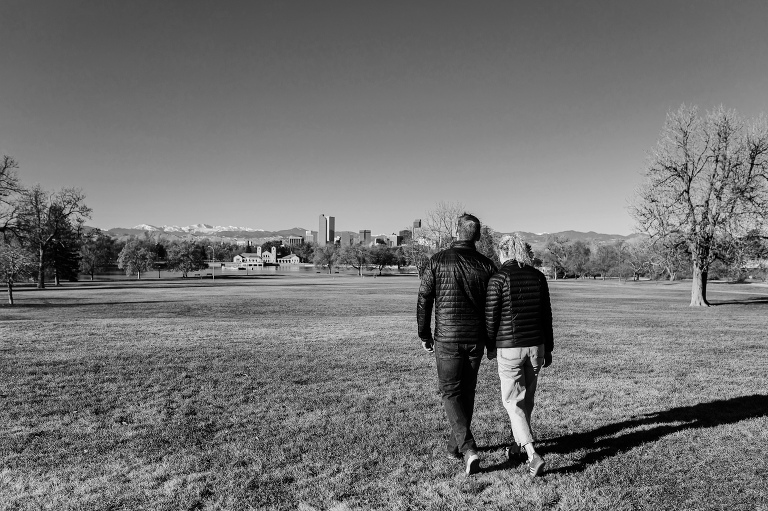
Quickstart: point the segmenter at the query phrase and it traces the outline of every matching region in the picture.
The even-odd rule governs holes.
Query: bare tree
[[[414,226],[412,229],[408,227],[410,235],[404,241],[403,246],[403,250],[406,260],[406,264],[415,266],[420,277],[427,265],[432,251],[430,248],[431,243],[426,236],[424,228]]]
[[[688,253],[688,244],[685,239],[679,236],[659,237],[648,245],[648,250],[650,254],[650,266],[656,270],[657,274],[662,275],[666,273],[668,280],[672,281],[676,280],[679,272],[684,268],[690,265],[690,256]]]
[[[458,236],[458,219],[465,211],[464,205],[458,202],[454,203],[440,201],[436,204],[435,208],[427,213],[424,220],[423,234],[435,249],[440,250],[448,247]]]
[[[678,111],[669,113],[658,144],[650,156],[645,183],[639,188],[631,211],[641,231],[646,233],[654,240],[679,237],[683,238],[691,255],[693,276],[690,306],[709,306],[706,296],[707,276],[711,263],[720,256],[722,249],[751,230],[764,230],[768,213],[768,123],[765,116],[746,122],[733,111],[719,107],[701,117],[695,107],[689,108],[682,105]]]
[[[651,263],[653,255],[650,249],[650,241],[647,239],[642,239],[632,243],[620,242],[620,249],[621,259],[624,265],[628,266],[632,271],[634,281],[638,281],[640,277],[651,269]]]
[[[612,268],[616,267],[621,263],[620,246],[616,244],[604,244],[594,243],[590,250],[590,256],[589,267],[594,277],[599,273],[604,281],[606,276]]]
[[[23,190],[19,183],[16,171],[19,167],[17,161],[10,156],[4,155],[0,161],[0,234],[3,238],[7,238],[11,235],[17,235],[17,217],[19,205],[17,198],[18,194]]]
[[[45,271],[48,253],[61,235],[74,224],[80,223],[86,218],[90,218],[91,209],[84,204],[85,195],[79,189],[67,188],[57,192],[49,192],[37,185],[32,188],[22,192],[18,202],[19,232],[25,242],[37,253],[38,261],[38,288],[45,288]]]
[[[567,261],[566,266],[568,270],[578,277],[584,277],[589,268],[589,264],[591,252],[589,246],[583,241],[577,240],[566,246],[566,255]]]
[[[548,235],[542,255],[542,259],[547,265],[551,267],[553,273],[553,277],[556,281],[558,272],[566,273],[568,262],[568,247],[570,240],[565,237],[557,235]]]
[[[30,273],[34,270],[34,255],[25,249],[19,244],[17,239],[7,241],[0,239],[0,274],[2,274],[7,286],[8,299],[9,305],[14,305],[13,288],[14,281],[18,279],[28,277]]]

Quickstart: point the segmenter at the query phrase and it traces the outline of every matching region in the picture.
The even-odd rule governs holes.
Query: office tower
[[[371,231],[369,230],[360,230],[359,233],[359,242],[364,245],[367,246],[371,241]]]
[[[320,247],[324,247],[328,240],[327,236],[328,226],[328,219],[322,213],[319,217],[319,223],[317,237],[317,245]]]
[[[326,218],[322,213],[319,218],[319,226],[317,238],[317,242],[318,246],[324,246],[327,244],[333,244],[335,239],[335,217],[331,216]]]

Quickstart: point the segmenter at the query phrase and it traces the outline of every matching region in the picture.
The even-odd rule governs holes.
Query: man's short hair
[[[481,224],[478,218],[473,215],[464,212],[458,219],[458,230],[457,228],[458,239],[462,241],[477,241],[480,239],[481,231]]]
[[[533,264],[529,246],[516,232],[512,234],[504,235],[499,242],[499,249],[503,258],[510,259],[517,261],[519,264],[524,265],[532,266]]]

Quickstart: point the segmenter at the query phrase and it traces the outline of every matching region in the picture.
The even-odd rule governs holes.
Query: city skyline
[[[313,226],[318,211],[334,211],[338,231],[398,232],[442,202],[459,202],[496,231],[558,232],[568,230],[631,234],[634,224],[626,209],[668,112],[685,103],[709,109],[721,104],[750,117],[768,111],[768,70],[762,65],[768,46],[764,33],[768,5],[755,1],[609,3],[595,0],[568,3],[454,2],[232,2],[222,5],[200,2],[105,1],[89,5],[43,0],[0,4],[6,39],[0,50],[0,151],[19,160],[21,181],[46,188],[81,187],[94,214],[88,225],[107,229],[157,221],[170,226],[198,222],[280,229]]]

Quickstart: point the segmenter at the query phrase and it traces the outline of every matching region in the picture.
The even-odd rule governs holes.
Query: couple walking
[[[450,248],[433,255],[422,277],[417,308],[418,332],[424,350],[435,353],[438,378],[442,401],[451,429],[447,445],[449,458],[464,461],[467,476],[480,470],[480,460],[471,427],[477,376],[484,349],[489,360],[497,358],[502,400],[509,416],[514,442],[506,450],[511,461],[523,454],[527,454],[529,471],[533,477],[540,475],[544,468],[544,460],[535,452],[530,422],[539,370],[551,364],[553,345],[552,317],[548,286],[545,276],[533,267],[525,243],[516,235],[502,237],[499,249],[501,268],[497,269],[494,263],[476,250],[475,243],[480,237],[480,222],[474,215],[464,214],[458,219],[458,239]],[[434,336],[430,327],[433,308],[435,319]]]

